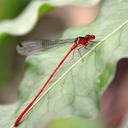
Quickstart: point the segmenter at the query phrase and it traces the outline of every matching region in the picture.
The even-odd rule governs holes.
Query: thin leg
[[[83,60],[80,50],[82,47],[81,47],[77,49],[81,58],[82,58],[82,62],[84,62],[84,58]]]
[[[96,43],[101,41],[89,41],[89,43]]]
[[[90,43],[96,43],[96,41],[90,41]]]
[[[71,60],[75,59],[74,58],[75,50],[74,48]]]
[[[87,46],[83,47],[88,50],[92,50],[88,47]]]

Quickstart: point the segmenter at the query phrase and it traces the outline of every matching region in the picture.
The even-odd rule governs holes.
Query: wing
[[[29,41],[25,41],[21,43],[19,43],[16,47],[17,52],[22,55],[29,56],[27,55],[32,55],[46,50],[57,46],[59,45],[63,45],[67,43],[74,43],[74,39],[66,39],[64,40],[41,40]]]

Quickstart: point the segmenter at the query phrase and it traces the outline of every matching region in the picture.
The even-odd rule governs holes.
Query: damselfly
[[[45,50],[59,44],[66,44],[64,43],[72,42],[73,44],[67,53],[62,59],[55,69],[51,74],[43,86],[40,90],[36,95],[34,98],[28,105],[21,113],[16,120],[14,124],[14,127],[17,127],[21,121],[22,119],[29,110],[33,105],[35,102],[39,97],[51,80],[57,72],[59,69],[64,63],[67,58],[70,54],[70,53],[74,51],[75,49],[80,48],[82,47],[87,48],[87,46],[92,42],[96,42],[92,40],[96,39],[95,38],[95,35],[89,34],[82,37],[77,37],[76,39],[62,40],[56,40],[52,41],[48,40],[38,41],[32,41],[20,43],[17,47],[17,50],[20,54],[25,55],[31,55],[38,52]]]

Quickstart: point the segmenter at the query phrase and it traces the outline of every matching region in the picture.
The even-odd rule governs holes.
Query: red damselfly
[[[25,55],[30,55],[34,54],[38,52],[40,52],[47,49],[59,44],[71,43],[72,42],[73,44],[67,53],[60,62],[55,69],[51,74],[43,86],[34,98],[28,105],[21,113],[16,120],[14,124],[14,127],[17,127],[18,126],[22,119],[29,110],[32,107],[35,102],[39,97],[49,83],[52,79],[59,69],[64,63],[67,58],[70,54],[71,52],[78,48],[84,47],[84,49],[85,47],[86,49],[89,44],[89,43],[94,42],[95,36],[91,34],[89,34],[82,37],[83,36],[78,37],[75,39],[60,40],[56,40],[50,41],[52,40],[35,41],[28,41],[21,43],[17,46],[17,50],[20,54]]]

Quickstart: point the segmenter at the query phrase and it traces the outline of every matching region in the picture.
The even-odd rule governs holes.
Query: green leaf
[[[63,0],[56,2],[56,0],[49,1],[39,0],[37,1],[32,1],[28,6],[16,19],[3,21],[0,22],[0,32],[3,33],[3,32],[8,34],[17,36],[22,35],[24,35],[28,33],[33,29],[39,18],[39,16],[43,16],[46,12],[50,11],[53,7],[58,6],[68,5],[71,4],[76,5],[80,4],[78,5],[83,5],[83,3],[89,5],[97,3],[100,0],[94,0],[88,1],[88,0],[84,2],[83,0],[77,1],[77,2],[73,0],[67,1]],[[26,21],[27,18],[27,23]]]
[[[97,123],[93,123],[90,121],[86,120],[83,118],[66,118],[64,119],[60,119],[52,121],[48,124],[48,128],[85,128],[85,126],[88,128],[104,128],[102,125],[102,127],[98,124]]]
[[[6,33],[2,32],[0,34],[0,89],[1,89],[0,93],[2,96],[1,92],[4,93],[3,90],[9,86],[7,85],[11,86],[10,82],[11,83],[12,83],[15,72],[13,69],[13,67],[15,67],[14,63],[15,57],[17,55],[13,55],[15,54],[15,49],[17,41],[17,38],[15,37],[13,37]],[[4,23],[5,18],[6,20],[11,18],[15,18],[26,6],[29,2],[31,0],[24,0],[20,1],[14,0],[0,0],[0,23]]]
[[[95,22],[85,27],[76,28],[72,28],[68,30],[64,33],[63,38],[67,38],[76,37],[80,35],[85,35],[90,32],[95,34],[99,42],[95,44],[90,50],[86,52],[83,56],[84,61],[81,61],[81,59],[75,61],[75,62],[67,60],[65,64],[58,73],[48,87],[29,112],[25,117],[23,121],[18,127],[25,128],[28,126],[31,128],[38,127],[42,127],[46,125],[50,121],[54,119],[68,117],[73,117],[94,118],[97,116],[99,109],[99,97],[104,91],[108,84],[114,76],[116,63],[121,58],[128,56],[128,51],[127,49],[128,45],[128,41],[127,37],[128,33],[127,29],[128,25],[128,16],[127,18],[128,7],[127,9],[128,4],[127,0],[119,1],[115,0],[111,1],[106,0],[103,4],[101,12],[97,18]],[[34,96],[38,92],[49,75],[53,70],[71,46],[69,45],[56,49],[52,49],[43,53],[43,54],[36,56],[30,57],[27,59],[28,67],[25,74],[25,78],[23,79],[22,84],[20,88],[20,102],[19,106],[17,110],[12,117],[17,117],[19,114],[26,106]],[[5,125],[8,127],[13,124],[14,119],[10,125]],[[39,80],[41,76],[41,82]]]
[[[23,10],[30,1],[31,0],[21,0],[23,1],[11,0],[12,1],[8,0],[0,0],[0,20],[14,18]]]
[[[17,36],[19,35],[23,35],[31,31],[35,25],[38,19],[38,13],[40,14],[39,10],[40,11],[41,9],[41,12],[45,12],[43,14],[50,9],[51,9],[51,6],[42,6],[45,3],[41,1],[34,1],[32,2],[28,5],[28,6],[16,19],[3,21],[0,24],[0,32],[2,32],[3,34],[3,32],[8,34]],[[29,16],[29,18],[26,23],[26,20]],[[41,8],[40,8],[41,6],[43,7]]]
[[[13,65],[12,67],[12,62],[14,66],[13,58],[12,60],[13,56],[14,57],[16,42],[16,38],[15,38],[4,33],[1,33],[0,36],[0,89],[5,88],[7,87],[7,83],[12,80],[14,71],[12,71]]]

